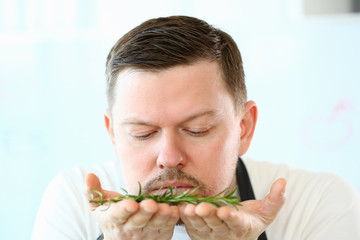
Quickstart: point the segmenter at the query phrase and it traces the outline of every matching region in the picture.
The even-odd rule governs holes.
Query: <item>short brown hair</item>
[[[106,67],[107,93],[109,108],[113,106],[114,91],[116,84],[117,75],[123,70],[129,68],[139,69],[149,71],[157,71],[180,65],[189,65],[201,60],[209,59],[208,60],[218,62],[226,86],[229,92],[233,97],[236,110],[241,109],[246,102],[247,96],[241,55],[235,42],[228,34],[210,25],[204,21],[193,17],[183,16],[172,16],[153,19],[148,20],[131,30],[118,40],[111,50],[107,58]]]

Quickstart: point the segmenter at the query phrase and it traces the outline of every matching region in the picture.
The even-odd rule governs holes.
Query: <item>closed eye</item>
[[[131,136],[137,140],[142,141],[146,140],[150,138],[157,133],[156,130],[155,132],[151,132],[146,134],[140,135],[133,135]]]
[[[201,131],[185,130],[184,131],[188,133],[190,135],[195,137],[199,137],[204,136],[208,134],[210,129],[208,129]]]

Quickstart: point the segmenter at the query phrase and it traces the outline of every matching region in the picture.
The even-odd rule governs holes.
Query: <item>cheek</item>
[[[125,141],[118,141],[116,144],[116,154],[122,166],[124,179],[125,179],[126,183],[129,193],[133,194],[137,194],[139,186],[138,185],[138,181],[142,186],[146,182],[148,178],[152,173],[153,168],[154,164],[154,158],[150,152],[146,150],[142,149],[135,148],[130,145]]]
[[[196,168],[199,171],[193,173],[198,176],[200,180],[204,182],[212,190],[212,194],[215,194],[221,191],[225,188],[229,186],[234,177],[238,157],[240,142],[240,137],[235,133],[227,132],[230,134],[224,134],[220,137],[204,148],[202,148],[200,152],[197,153],[198,159]]]

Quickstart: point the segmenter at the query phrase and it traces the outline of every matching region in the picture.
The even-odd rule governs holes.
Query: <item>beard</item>
[[[179,169],[177,168],[174,168],[170,169],[166,169],[161,172],[161,174],[145,183],[145,184],[142,189],[144,194],[147,195],[151,194],[155,189],[153,189],[157,186],[162,185],[166,182],[171,181],[180,181],[187,184],[192,186],[193,187],[202,186],[195,192],[200,195],[199,196],[203,197],[210,196],[211,192],[210,188],[205,183],[201,181],[189,174],[185,173]]]
[[[154,191],[156,186],[163,185],[164,182],[173,181],[180,181],[194,187],[201,186],[196,192],[196,194],[199,194],[199,197],[203,197],[210,196],[211,192],[210,188],[203,182],[194,177],[189,174],[185,173],[179,169],[177,168],[173,168],[171,169],[165,169],[165,170],[161,172],[161,174],[154,178],[150,180],[143,186],[142,190],[145,195],[149,195]],[[176,225],[184,225],[184,224],[180,217]]]

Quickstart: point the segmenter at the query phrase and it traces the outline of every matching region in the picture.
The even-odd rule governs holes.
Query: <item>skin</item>
[[[236,112],[233,99],[224,85],[217,63],[204,60],[191,65],[175,67],[157,72],[150,72],[131,69],[125,70],[119,74],[114,105],[111,110],[105,112],[105,124],[114,147],[115,152],[121,162],[125,179],[130,193],[137,194],[139,181],[144,187],[147,194],[153,193],[161,186],[165,187],[169,184],[183,190],[200,185],[204,186],[198,191],[201,196],[213,195],[228,187],[232,189],[236,186],[235,170],[238,156],[243,155],[248,149],[253,136],[257,117],[257,108],[255,103],[251,101],[247,102],[241,112]],[[239,210],[226,206],[217,208],[210,204],[202,203],[198,205],[184,204],[178,207],[155,203],[152,199],[140,203],[130,200],[122,201],[112,205],[107,211],[100,211],[100,207],[90,205],[102,229],[106,239],[171,239],[175,225],[180,218],[184,223],[190,238],[196,239],[256,239],[275,218],[284,202],[285,180],[280,179],[274,183],[268,196],[260,201],[247,201]],[[119,193],[103,190],[97,177],[93,174],[88,174],[86,181],[88,189],[96,189],[103,192],[106,198],[119,195]],[[174,170],[179,170],[184,174],[178,175]]]

